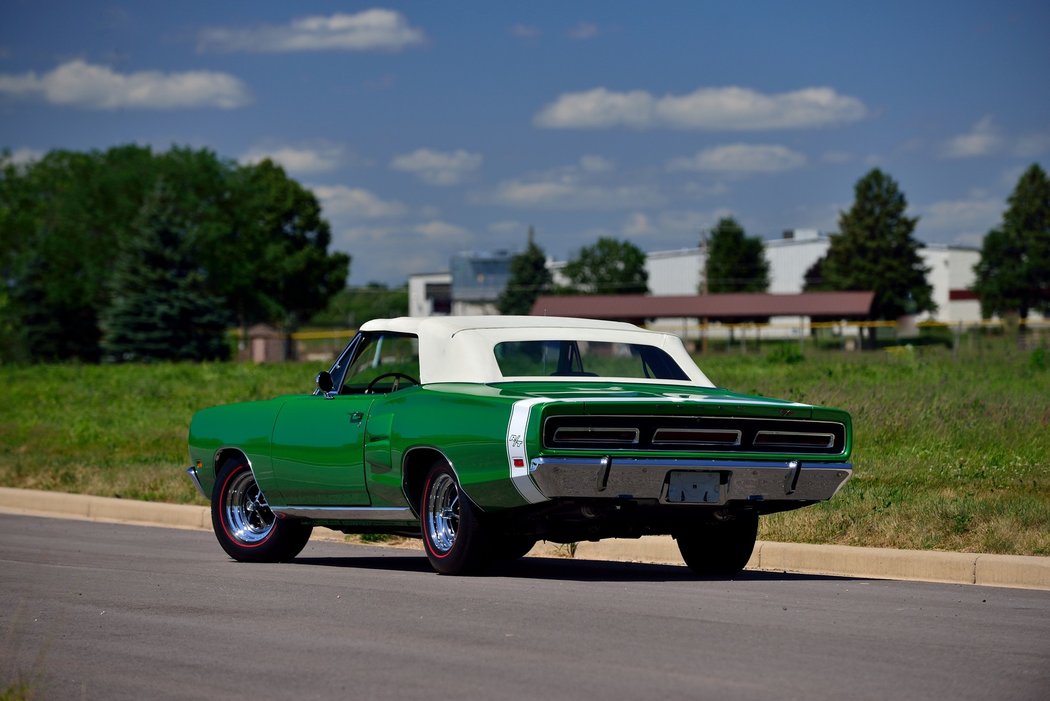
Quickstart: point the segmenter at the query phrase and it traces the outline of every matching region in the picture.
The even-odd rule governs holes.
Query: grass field
[[[720,387],[844,408],[852,413],[855,430],[854,477],[831,502],[763,519],[761,538],[788,541],[1003,553],[1050,555],[1050,360],[1044,350],[1021,351],[1004,339],[962,345],[956,358],[944,348],[862,353],[810,353],[801,361],[791,353],[713,354],[699,360],[702,368]],[[248,365],[244,364],[158,365],[0,367],[4,399],[0,412],[0,485],[184,503],[202,503],[184,474],[186,430],[192,411],[205,406],[310,389],[319,364]]]

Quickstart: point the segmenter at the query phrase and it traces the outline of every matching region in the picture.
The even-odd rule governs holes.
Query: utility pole
[[[708,230],[705,228],[701,228],[699,246],[701,254],[703,258],[703,275],[701,293],[705,298],[709,292],[708,284],[709,272],[708,237]],[[701,328],[701,353],[706,355],[708,348],[708,317],[702,317]]]

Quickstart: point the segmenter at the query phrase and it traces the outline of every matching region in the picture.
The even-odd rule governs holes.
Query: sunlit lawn
[[[852,413],[855,428],[854,477],[831,502],[764,519],[760,537],[774,540],[1007,553],[1050,555],[1050,371],[1040,351],[1021,351],[1005,339],[987,339],[961,348],[956,360],[946,348],[928,348],[907,352],[807,352],[804,361],[791,363],[771,359],[769,350],[710,354],[698,362],[716,384],[735,390],[845,408]],[[187,427],[192,412],[208,405],[310,390],[319,363],[263,365],[229,364],[71,365],[0,367],[4,401],[0,410],[0,485],[183,503],[202,503],[185,476]]]

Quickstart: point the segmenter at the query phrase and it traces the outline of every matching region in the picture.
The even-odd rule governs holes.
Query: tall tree
[[[230,186],[234,205],[228,229],[212,229],[205,235],[201,251],[206,267],[213,273],[224,271],[217,279],[217,290],[227,299],[242,325],[263,321],[294,328],[327,306],[330,297],[345,287],[350,263],[350,255],[326,250],[331,242],[330,225],[321,215],[321,208],[314,194],[287,176],[280,166],[267,159],[255,165],[240,167],[233,175]]]
[[[310,325],[323,326],[356,327],[371,319],[404,316],[408,314],[408,290],[406,285],[391,289],[379,282],[371,282],[363,287],[347,287],[332,296],[326,308],[313,316],[309,321]]]
[[[190,249],[194,224],[192,217],[181,209],[171,188],[161,178],[147,198],[135,223],[134,236],[128,238],[117,257],[110,282],[111,302],[102,315],[102,352],[112,360],[204,360],[225,359],[230,354],[225,335],[229,319],[222,299],[207,292],[207,279]]]
[[[983,316],[1016,314],[1022,319],[1026,319],[1030,311],[1050,312],[1050,180],[1038,164],[1032,164],[1020,178],[1008,200],[1008,206],[1000,227],[989,232],[983,241],[980,260],[974,269],[977,279],[974,288],[980,297]]]
[[[855,200],[850,210],[840,214],[839,233],[833,233],[827,255],[806,274],[819,272],[820,282],[810,285],[808,281],[806,289],[843,290],[872,290],[875,294],[871,314],[875,319],[894,320],[903,315],[936,310],[931,287],[926,278],[929,269],[924,266],[919,251],[920,243],[912,236],[918,219],[906,216],[907,201],[894,179],[875,168],[855,184]],[[870,331],[873,341],[875,330]]]
[[[29,357],[53,360],[68,358],[98,359],[98,311],[106,299],[105,279],[113,252],[141,202],[139,192],[129,192],[126,201],[120,197],[120,192],[137,187],[137,181],[117,182],[104,154],[54,151],[17,171],[5,171],[5,185],[0,195],[0,210],[13,211],[13,215],[0,217],[0,240],[8,252],[4,273],[12,289],[12,309],[18,320]],[[112,152],[112,162],[137,162],[138,146]]]
[[[315,197],[270,161],[246,167],[218,158],[212,151],[177,148],[156,155],[147,147],[121,146],[102,152],[53,151],[34,163],[15,167],[7,158],[0,162],[0,271],[10,291],[0,309],[0,329],[17,328],[20,348],[11,348],[6,336],[0,337],[0,351],[7,357],[98,360],[101,315],[110,303],[113,253],[126,247],[129,239],[140,234],[131,226],[158,179],[167,182],[174,205],[188,223],[186,247],[205,274],[209,293],[220,297],[243,326],[260,321],[294,326],[325,306],[330,296],[344,287],[350,256],[328,251],[332,236]]]
[[[765,256],[765,246],[760,237],[747,237],[742,227],[730,216],[721,219],[712,231],[707,250],[706,272],[707,280],[707,292],[712,293],[749,292],[765,292],[769,286],[769,264]]]
[[[570,282],[570,289],[576,293],[589,294],[646,294],[648,290],[648,274],[645,268],[645,254],[631,242],[602,237],[592,246],[581,249],[575,258],[566,264],[562,271]]]
[[[523,252],[512,257],[510,264],[510,278],[498,301],[498,307],[501,314],[510,315],[525,315],[529,314],[536,299],[552,286],[552,276],[546,265],[546,254],[535,242],[535,231],[530,225],[527,235],[527,246]]]

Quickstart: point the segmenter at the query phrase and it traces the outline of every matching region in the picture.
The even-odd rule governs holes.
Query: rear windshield
[[[494,353],[502,375],[506,377],[567,377],[578,376],[675,380],[688,381],[688,376],[664,350],[653,346],[604,341],[556,340],[545,341],[531,340],[502,342],[495,346]]]

